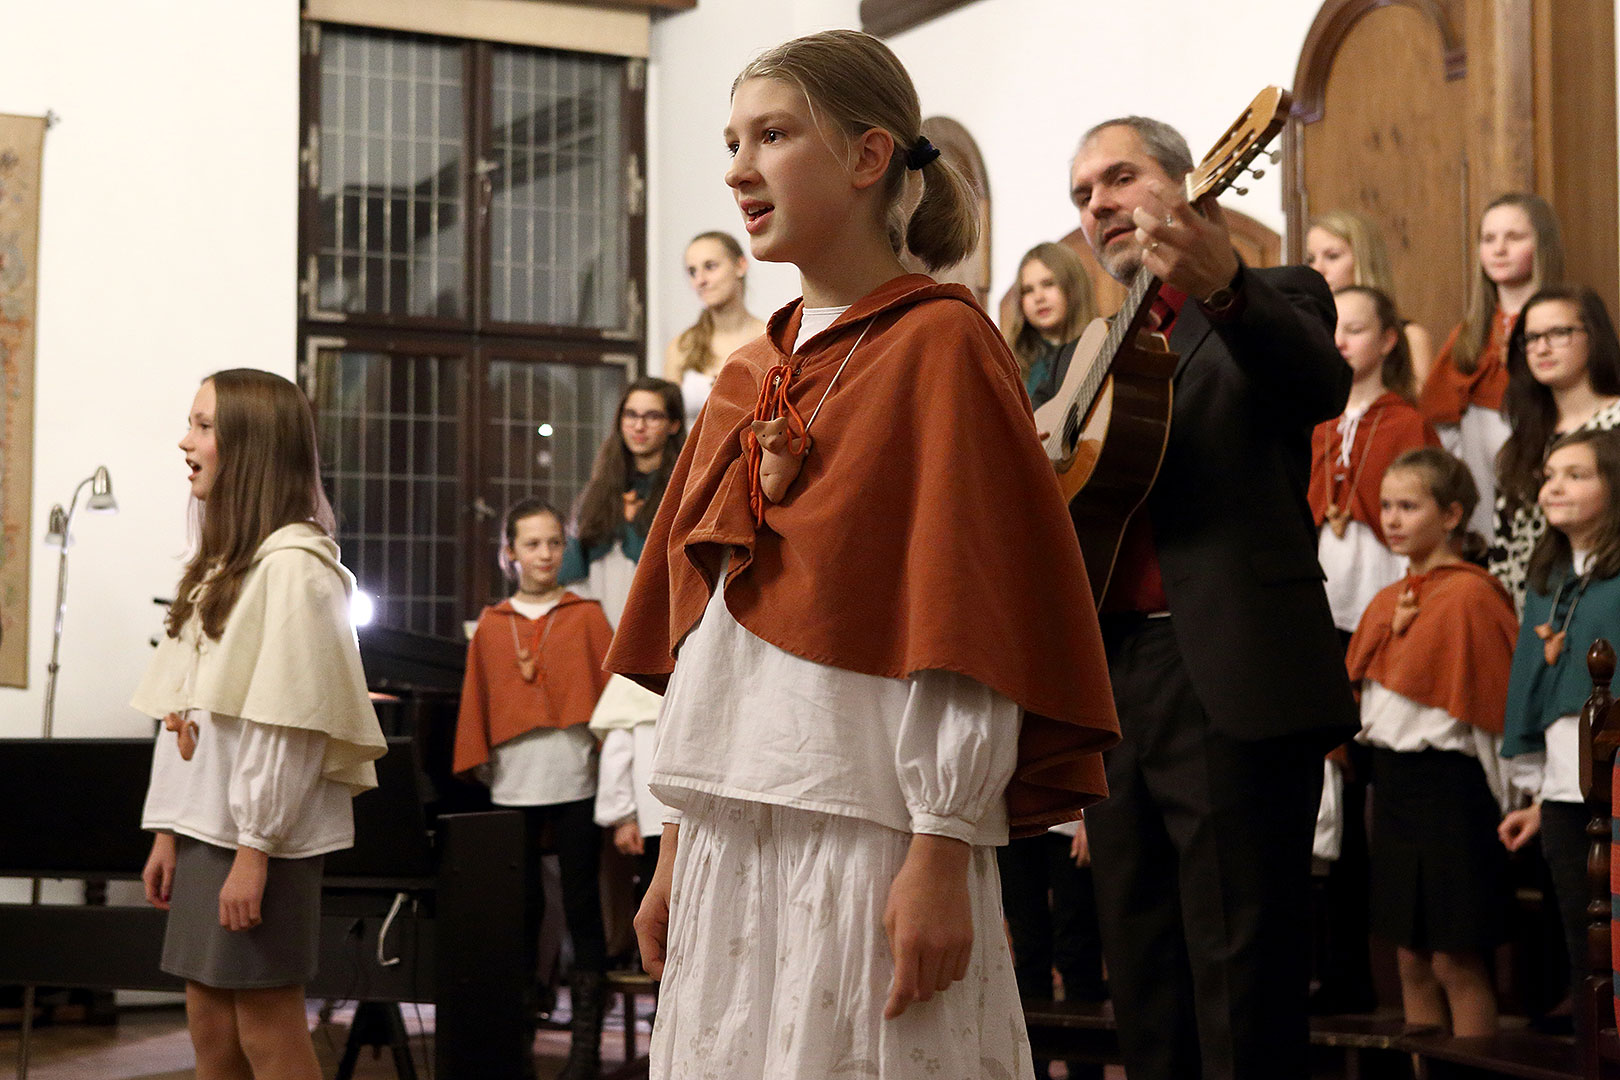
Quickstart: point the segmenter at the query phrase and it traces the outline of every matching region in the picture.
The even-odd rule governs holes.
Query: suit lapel
[[[1172,382],[1179,383],[1192,354],[1200,347],[1214,327],[1196,303],[1189,298],[1178,315],[1168,341],[1170,349],[1179,355]]]

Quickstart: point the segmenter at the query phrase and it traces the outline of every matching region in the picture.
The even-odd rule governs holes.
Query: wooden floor
[[[29,1080],[193,1080],[194,1059],[181,1007],[122,1009],[117,1026],[92,1026],[76,1023],[47,1024],[34,1030]],[[337,1009],[328,1024],[319,1023],[318,1002],[311,1002],[310,1021],[324,1076],[333,1076],[346,1039],[352,1008]],[[433,1027],[432,1006],[423,1006],[419,1018],[416,1008],[409,1005],[402,1007],[420,1077],[430,1076],[428,1039]],[[535,1043],[538,1080],[551,1080],[560,1070],[568,1049],[568,1033],[546,1030],[540,1033]],[[0,1012],[0,1078],[14,1075],[18,1038],[16,1011]],[[622,1026],[617,1010],[609,1015],[603,1038],[604,1065],[623,1061]],[[395,1075],[390,1055],[374,1058],[364,1051],[356,1072],[356,1080],[392,1080]],[[650,1030],[650,1015],[638,1021],[638,1047],[645,1054]],[[1122,1068],[1109,1066],[1105,1080],[1125,1080]],[[1052,1065],[1054,1080],[1065,1077],[1062,1064]]]
[[[34,1028],[29,1080],[193,1080],[194,1058],[181,1007],[123,1009],[116,1026],[94,1026],[77,1023],[54,1023]],[[353,1007],[335,1009],[329,1023],[320,1023],[319,1002],[311,1002],[309,1018],[316,1050],[326,1076],[334,1076],[345,1042]],[[405,1005],[403,1011],[420,1077],[431,1076],[429,1039],[433,1029],[433,1007]],[[567,1031],[541,1030],[535,1045],[538,1080],[549,1080],[559,1072],[568,1052],[569,1038]],[[18,1043],[17,1014],[0,1013],[0,1077],[14,1076]],[[623,1061],[623,1034],[617,1003],[603,1028],[603,1064]],[[395,1075],[392,1058],[387,1052],[375,1059],[368,1050],[361,1054],[355,1080],[391,1080]],[[651,1017],[641,1017],[638,1024],[638,1047],[645,1054]]]

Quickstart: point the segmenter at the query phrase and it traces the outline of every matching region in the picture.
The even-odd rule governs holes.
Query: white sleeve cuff
[[[976,832],[976,823],[964,819],[916,812],[911,814],[911,827],[914,834],[937,835],[960,841],[971,845]]]

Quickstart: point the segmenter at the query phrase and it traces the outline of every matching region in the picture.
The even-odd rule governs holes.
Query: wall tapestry
[[[0,686],[26,687],[28,674],[29,572],[31,533],[35,339],[41,161],[46,119],[0,114]]]

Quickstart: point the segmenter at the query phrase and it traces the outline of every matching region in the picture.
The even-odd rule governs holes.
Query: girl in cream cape
[[[320,488],[312,416],[301,391],[279,375],[236,368],[206,378],[193,401],[186,437],[180,442],[201,516],[200,544],[182,576],[158,651],[131,704],[161,721],[142,826],[155,834],[143,880],[148,901],[169,913],[161,967],[186,981],[187,1014],[201,1080],[256,1077],[318,1080],[320,1073],[305,1019],[303,987],[316,969],[323,855],[353,845],[352,795],[377,785],[373,763],[387,748],[369,700],[347,606],[354,580],[338,561],[330,508]]]

